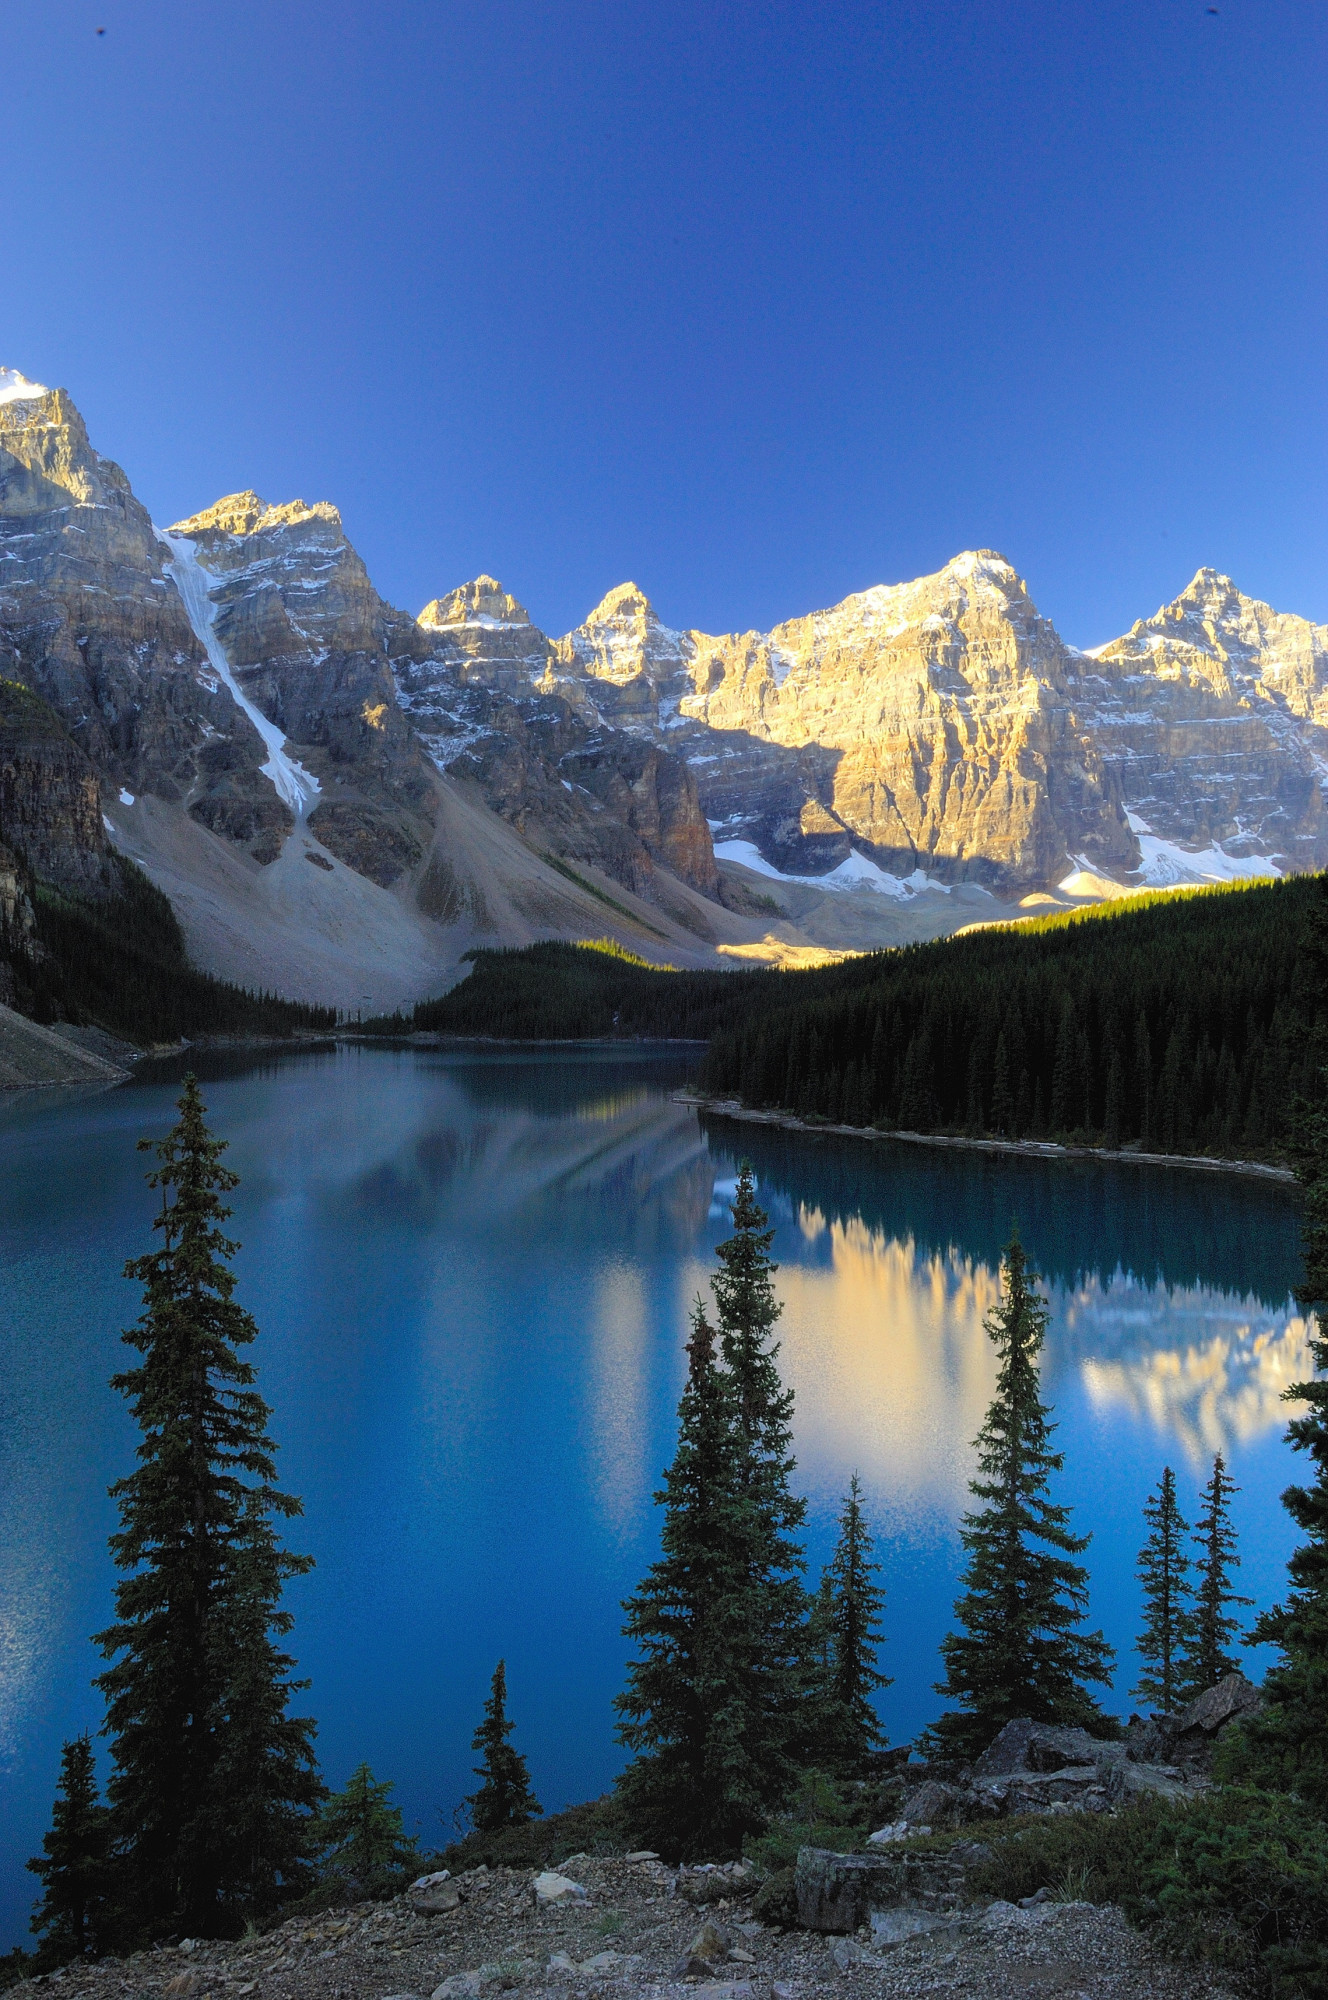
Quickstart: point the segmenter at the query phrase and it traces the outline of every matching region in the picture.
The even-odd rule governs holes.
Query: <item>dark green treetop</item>
[[[1051,1724],[1101,1727],[1107,1721],[1085,1682],[1110,1683],[1113,1652],[1100,1632],[1080,1632],[1088,1597],[1088,1572],[1069,1558],[1084,1552],[1089,1540],[1070,1531],[1068,1509],[1049,1500],[1050,1476],[1062,1469],[1063,1455],[1051,1449],[1052,1423],[1040,1396],[1038,1361],[1049,1313],[1030,1273],[1017,1234],[1004,1252],[1004,1296],[985,1324],[1001,1358],[996,1393],[977,1441],[979,1473],[969,1486],[982,1508],[964,1515],[960,1534],[967,1558],[963,1594],[954,1607],[961,1629],[941,1642],[946,1675],[937,1690],[959,1705],[935,1723],[929,1737],[940,1752],[968,1759],[978,1756],[1007,1722],[1020,1716]]]
[[[190,1076],[179,1101],[180,1122],[159,1145],[149,1185],[161,1191],[160,1248],[127,1264],[126,1273],[143,1284],[143,1315],[124,1337],[143,1360],[115,1378],[143,1433],[136,1469],[111,1489],[121,1513],[110,1547],[119,1570],[115,1621],[97,1640],[112,1663],[101,1676],[114,1769],[108,1788],[123,1898],[132,1935],[225,1933],[302,1888],[308,1816],[322,1794],[312,1752],[313,1722],[288,1715],[294,1662],[278,1643],[292,1623],[280,1603],[284,1582],[312,1564],[282,1549],[274,1519],[299,1515],[300,1502],[278,1490],[267,1406],[254,1387],[255,1369],[238,1352],[255,1338],[254,1320],[235,1300],[234,1243],[220,1227],[230,1212],[220,1198],[237,1184],[207,1126],[197,1084]]]
[[[1228,1477],[1223,1455],[1219,1452],[1214,1458],[1212,1475],[1203,1492],[1203,1508],[1193,1537],[1198,1550],[1194,1602],[1178,1673],[1182,1701],[1189,1701],[1241,1667],[1238,1659],[1227,1650],[1238,1631],[1239,1622],[1229,1608],[1253,1601],[1232,1591],[1229,1572],[1239,1565],[1236,1534],[1230,1519],[1229,1498],[1239,1490]]]
[[[1189,1529],[1177,1506],[1174,1473],[1169,1466],[1164,1467],[1157,1491],[1146,1501],[1143,1512],[1150,1535],[1139,1555],[1137,1574],[1143,1586],[1145,1619],[1136,1647],[1145,1667],[1133,1692],[1138,1698],[1154,1704],[1157,1711],[1171,1715],[1184,1703],[1181,1691],[1181,1657],[1190,1635],[1192,1592],[1189,1577],[1191,1564],[1185,1548]]]
[[[58,1789],[53,1809],[51,1830],[43,1837],[43,1853],[26,1864],[41,1880],[44,1893],[34,1911],[31,1928],[44,1937],[39,1955],[43,1965],[63,1963],[71,1959],[100,1956],[111,1947],[114,1937],[109,1812],[98,1800],[93,1749],[87,1732],[63,1744]]]
[[[473,1738],[471,1747],[482,1754],[482,1763],[474,1772],[482,1781],[478,1791],[466,1798],[476,1830],[488,1833],[510,1826],[525,1824],[543,1812],[531,1789],[526,1761],[508,1742],[514,1726],[507,1718],[505,1662],[500,1659],[493,1674],[490,1694],[485,1704],[483,1718]]]

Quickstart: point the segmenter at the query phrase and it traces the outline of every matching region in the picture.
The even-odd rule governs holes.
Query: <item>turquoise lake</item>
[[[619,1766],[611,1707],[625,1660],[618,1605],[654,1555],[659,1524],[652,1494],[671,1454],[689,1302],[706,1288],[740,1155],[751,1156],[777,1233],[783,1372],[797,1394],[796,1439],[813,1571],[828,1554],[837,1502],[853,1469],[862,1475],[889,1599],[882,1719],[894,1742],[914,1734],[936,1711],[937,1642],[948,1626],[959,1556],[956,1527],[995,1367],[981,1319],[997,1298],[998,1255],[1015,1215],[1053,1303],[1044,1377],[1067,1460],[1059,1492],[1092,1535],[1092,1617],[1119,1649],[1116,1707],[1130,1711],[1141,1503],[1170,1461],[1188,1519],[1217,1448],[1232,1464],[1244,1591],[1263,1607],[1279,1596],[1293,1533],[1277,1497],[1293,1474],[1281,1391],[1309,1369],[1304,1326],[1290,1295],[1299,1271],[1298,1206],[1283,1187],[1231,1176],[839,1141],[704,1120],[672,1100],[697,1051],[472,1054],[341,1046],[287,1056],[199,1059],[211,1124],[231,1143],[240,1296],[262,1328],[256,1356],[288,1487],[305,1503],[289,1539],[318,1565],[288,1593],[325,1775],[336,1784],[362,1759],[389,1780],[424,1846],[443,1844],[471,1779],[469,1742],[495,1661],[505,1656],[516,1739],[548,1811],[604,1790]],[[137,1435],[109,1381],[139,1301],[121,1266],[148,1246],[152,1207],[136,1142],[170,1125],[178,1069],[74,1102],[22,1100],[0,1112],[0,1945],[23,1941],[36,1883],[22,1868],[47,1826],[61,1740],[99,1722],[90,1637],[111,1615],[108,1483],[128,1468]]]

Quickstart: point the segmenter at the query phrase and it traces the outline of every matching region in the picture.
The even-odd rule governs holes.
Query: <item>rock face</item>
[[[29,867],[43,878],[65,886],[94,891],[102,886],[108,858],[97,773],[87,755],[76,745],[53,710],[20,681],[0,680],[0,838],[21,852]]]
[[[166,569],[168,555],[120,468],[92,450],[82,418],[65,392],[34,390],[0,401],[0,671],[32,688],[53,709],[105,783],[186,805],[206,819],[211,800],[250,774],[255,780],[264,750],[260,738],[226,691],[217,686]]]
[[[686,762],[642,733],[611,727],[578,686],[552,672],[553,648],[521,606],[487,575],[430,604],[418,621],[423,648],[394,662],[401,702],[441,771],[475,782],[487,803],[534,845],[565,859],[596,866],[640,895],[668,898],[656,874],[661,866],[707,896],[716,894],[718,879],[710,832],[699,802],[697,783]]]
[[[1095,741],[1142,833],[1148,832],[1199,850],[1221,845],[1233,856],[1268,855],[1292,870],[1320,868],[1328,857],[1324,799],[1325,726],[1328,722],[1328,630],[1241,595],[1229,577],[1202,568],[1182,595],[1123,637],[1081,659],[1079,678]]]
[[[1066,645],[1037,610],[1011,564],[992,551],[968,551],[931,577],[867,591],[770,631],[717,637],[665,627],[634,583],[612,590],[581,627],[544,650],[527,640],[524,670],[602,720],[643,732],[692,760],[706,814],[731,839],[749,839],[783,873],[824,873],[857,848],[900,877],[919,867],[941,880],[972,879],[1005,893],[1049,886],[1088,870],[1125,883],[1223,879],[1237,873],[1319,867],[1328,859],[1324,790],[1328,768],[1328,630],[1243,597],[1229,579],[1204,569],[1182,595],[1123,639],[1085,655]],[[509,686],[522,664],[510,649],[504,663]]]
[[[231,495],[173,527],[170,534],[190,540],[209,579],[218,638],[242,691],[287,740],[291,755],[316,781],[320,795],[306,822],[320,843],[348,866],[384,887],[420,863],[432,837],[435,788],[429,761],[398,704],[390,657],[392,645],[410,646],[410,622],[382,602],[344,533],[337,509],[325,503],[269,506],[252,492]],[[220,813],[213,830],[230,831]]]

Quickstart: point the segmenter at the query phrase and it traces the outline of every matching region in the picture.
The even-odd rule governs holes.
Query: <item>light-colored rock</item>
[[[675,1969],[675,1977],[704,1976],[726,1962],[730,1955],[730,1941],[728,1933],[709,1919],[698,1931]]]
[[[535,1876],[531,1886],[535,1901],[541,1906],[552,1906],[564,1903],[586,1900],[587,1892],[583,1885],[562,1874],[552,1871],[544,1871]]]

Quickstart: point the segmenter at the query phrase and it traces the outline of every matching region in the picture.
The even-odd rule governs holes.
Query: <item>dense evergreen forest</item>
[[[411,1013],[365,1023],[367,1031],[396,1034],[420,1031],[526,1040],[653,1037],[703,1040],[734,1019],[736,1009],[774,1003],[781,995],[768,972],[682,972],[653,965],[605,939],[583,944],[547,942],[524,948],[474,951],[471,974],[440,998],[417,1004]]]
[[[1292,1104],[1314,1081],[1309,1030],[1327,1004],[1306,948],[1308,922],[1325,897],[1323,878],[1299,878],[1273,884],[1146,900],[918,947],[838,968],[837,990],[806,989],[806,998],[720,1029],[710,1045],[701,1079],[706,1091],[856,1126],[1084,1141],[1185,1153],[1276,1154],[1285,1143]]]
[[[863,957],[809,972],[681,972],[654,967],[606,943],[476,952],[472,974],[446,995],[373,1027],[383,1032],[438,1031],[505,1038],[674,1037],[710,1040],[700,1082],[707,1092],[834,1123],[975,1135],[1048,1138],[1175,1152],[1277,1156],[1285,1146],[1292,1103],[1310,1084],[1309,1030],[1328,1004],[1304,947],[1311,914],[1325,903],[1324,878],[1299,877],[1276,883],[1175,895],[1159,895]]]
[[[40,1022],[91,1023],[140,1044],[227,1033],[285,1036],[299,1029],[326,1029],[336,1025],[336,1011],[256,994],[203,973],[189,964],[179,925],[169,901],[131,861],[117,855],[108,893],[98,896],[73,893],[28,879],[27,890],[34,921],[30,932],[10,928],[0,942],[0,953],[8,962],[15,1008]]]

